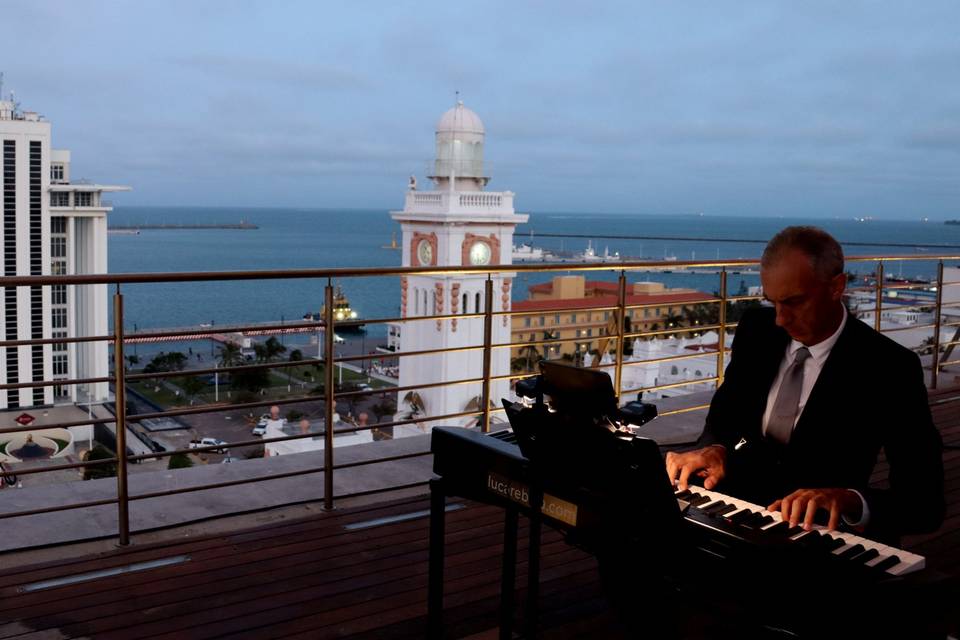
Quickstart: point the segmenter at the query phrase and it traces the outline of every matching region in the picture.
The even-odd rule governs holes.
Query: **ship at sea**
[[[360,319],[359,314],[351,308],[349,300],[343,292],[341,286],[337,285],[333,299],[333,314],[335,327],[338,333],[349,334],[359,334],[365,332],[364,325],[360,324],[340,325],[341,322],[354,322]],[[307,312],[303,317],[308,320],[321,321],[326,317],[326,307],[324,304],[319,313]]]

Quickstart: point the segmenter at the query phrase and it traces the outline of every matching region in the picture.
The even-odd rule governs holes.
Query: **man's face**
[[[767,267],[761,269],[761,280],[765,298],[773,304],[776,310],[776,324],[784,329],[794,339],[811,347],[829,337],[837,328],[842,312],[840,305],[847,277],[841,273],[825,282],[818,278],[807,256],[797,250],[786,250]]]

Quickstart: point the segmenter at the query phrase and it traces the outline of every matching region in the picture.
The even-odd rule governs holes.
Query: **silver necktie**
[[[796,353],[794,361],[785,373],[768,422],[766,436],[785,445],[789,442],[796,421],[799,402],[803,385],[804,361],[812,355],[806,347],[801,347]]]

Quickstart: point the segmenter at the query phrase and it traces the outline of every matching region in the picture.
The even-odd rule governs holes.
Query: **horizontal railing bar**
[[[614,263],[527,263],[506,265],[431,267],[361,267],[313,269],[214,271],[202,272],[171,272],[42,276],[13,276],[5,278],[4,286],[16,287],[60,285],[167,283],[208,281],[300,279],[316,279],[416,275],[488,275],[504,273],[551,272],[595,272],[640,271],[663,267],[675,270],[681,267],[714,268],[756,266],[760,263],[757,259],[734,259],[710,261],[635,261]],[[905,254],[881,256],[846,256],[846,263],[909,261],[960,261],[960,254],[928,255]]]
[[[628,389],[623,390],[621,393],[625,395],[639,392],[656,391],[673,388],[677,388],[694,384],[717,382],[720,377],[714,376],[685,381],[653,386]]]
[[[658,358],[645,360],[625,361],[622,363],[624,367],[675,361],[679,361],[693,359],[700,357],[708,357],[715,362],[716,358],[717,350],[709,350],[702,352],[669,356]]]
[[[132,501],[137,500],[142,500],[194,492],[223,488],[240,485],[312,474],[324,472],[323,466],[314,468],[284,472],[220,482],[202,485],[197,485],[140,494],[130,495],[128,499]]]
[[[672,415],[676,415],[690,412],[705,409],[709,409],[710,404],[701,404],[690,407],[686,407],[670,410],[659,412],[657,417],[664,417]]]
[[[73,379],[55,379],[33,382],[0,384],[0,390],[56,386],[71,386],[81,384],[87,384],[107,382],[114,382],[112,375],[107,377]]]
[[[0,347],[28,346],[35,345],[83,343],[113,341],[115,337],[108,335],[101,336],[93,336],[39,339],[19,340],[6,340],[0,341]]]
[[[22,475],[30,475],[56,471],[66,470],[104,465],[118,462],[118,458],[114,457],[88,461],[83,461],[75,463],[69,463],[57,465],[20,469],[4,472],[7,474],[19,476]],[[5,473],[0,473],[1,477]]]
[[[39,425],[30,425],[22,427],[0,427],[0,434],[7,433],[15,433],[33,431],[39,431],[52,429],[101,424],[107,424],[116,422],[116,417],[109,418],[94,418],[82,420],[58,422],[50,424]]]
[[[881,333],[889,333],[903,331],[913,329],[924,329],[936,327],[936,323],[929,323],[925,324],[910,325],[903,327],[887,327],[881,329]]]

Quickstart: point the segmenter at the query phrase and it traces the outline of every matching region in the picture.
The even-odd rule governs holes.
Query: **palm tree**
[[[286,347],[275,337],[271,336],[264,344],[266,360],[269,361],[287,351]]]
[[[240,363],[242,359],[241,349],[238,345],[232,342],[227,342],[219,347],[219,364],[224,367],[229,367]]]

